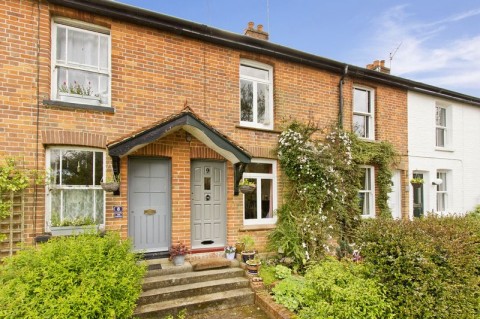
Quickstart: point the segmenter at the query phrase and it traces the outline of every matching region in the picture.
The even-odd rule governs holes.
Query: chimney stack
[[[387,74],[390,74],[390,68],[386,67],[385,66],[385,60],[376,60],[371,64],[369,64],[365,67],[368,69],[376,71]]]
[[[254,28],[255,25],[254,22],[249,22],[247,28],[244,32],[244,35],[263,40],[268,40],[269,38],[269,34],[263,30],[263,25],[259,24],[258,26],[257,24],[257,29]]]

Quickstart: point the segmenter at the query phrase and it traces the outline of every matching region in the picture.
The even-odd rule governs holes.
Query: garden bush
[[[308,269],[304,277],[290,276],[275,286],[272,290],[276,301],[286,306],[289,310],[297,312],[300,319],[318,319],[327,318],[352,319],[387,318],[391,317],[389,304],[385,301],[385,296],[380,286],[374,279],[370,278],[364,265],[347,262],[342,262],[329,258],[324,261]]]
[[[455,217],[431,217],[410,221],[399,221],[380,219],[365,221],[358,231],[357,242],[361,247],[362,259],[371,266],[374,275],[385,288],[388,299],[399,318],[480,318],[480,219]]]
[[[16,256],[6,259],[0,270],[0,318],[128,318],[132,316],[136,301],[141,291],[141,281],[145,271],[145,267],[137,263],[138,257],[131,252],[131,245],[129,241],[122,241],[117,233],[107,233],[105,237],[90,234],[72,237],[54,238],[37,249],[30,249],[19,252]]]

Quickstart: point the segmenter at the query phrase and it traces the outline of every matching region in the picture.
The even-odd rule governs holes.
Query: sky
[[[387,67],[391,66],[391,74],[473,96],[480,97],[480,1],[476,0],[335,0],[118,0],[123,3],[188,20],[235,33],[243,33],[249,21],[264,25],[264,30],[269,32],[271,42],[334,60],[363,67],[375,60],[384,60]]]

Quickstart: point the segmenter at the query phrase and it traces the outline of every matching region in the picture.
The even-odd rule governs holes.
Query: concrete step
[[[142,293],[137,303],[139,305],[151,304],[153,303],[180,298],[184,298],[209,294],[237,289],[240,289],[249,287],[249,279],[242,277],[235,277],[231,278],[221,279],[193,283],[181,285],[148,290]]]
[[[157,302],[155,303],[138,306],[134,313],[134,317],[145,318],[162,318],[169,314],[175,314],[184,309],[190,314],[199,313],[212,310],[213,309],[222,309],[250,304],[254,304],[254,294],[250,288],[243,288],[242,289],[238,289],[212,293],[198,296],[193,296]]]
[[[206,281],[236,277],[244,277],[244,271],[240,268],[225,268],[221,269],[207,270],[199,272],[188,272],[165,275],[155,276],[150,276],[145,278],[143,282],[143,290],[146,291],[152,289],[182,285],[195,283],[199,282]]]

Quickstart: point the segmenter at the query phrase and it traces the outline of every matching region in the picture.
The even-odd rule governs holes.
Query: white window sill
[[[368,215],[361,215],[361,218],[364,219],[370,219],[375,218],[375,215],[370,215],[372,214]]]
[[[258,231],[271,230],[275,228],[276,228],[276,224],[258,224],[254,225],[245,225],[239,228],[239,232]]]
[[[273,125],[265,125],[257,123],[249,122],[240,122],[239,127],[243,128],[247,128],[254,129],[270,131],[273,130]]]
[[[446,152],[454,152],[454,149],[450,148],[442,147],[435,147],[435,151]]]

